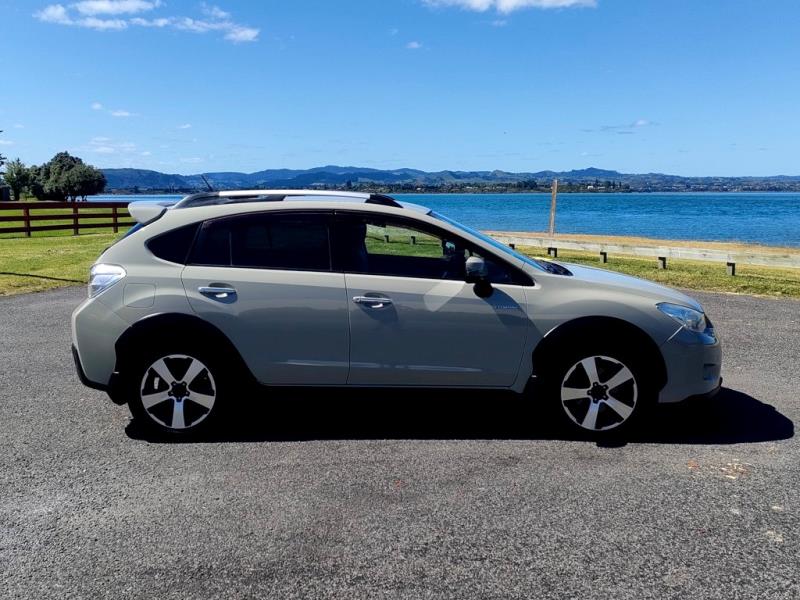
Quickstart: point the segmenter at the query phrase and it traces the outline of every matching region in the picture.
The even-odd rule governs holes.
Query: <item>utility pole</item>
[[[558,180],[557,178],[553,180],[550,212],[549,225],[549,235],[553,236],[555,232],[555,225],[556,211],[558,188]]]

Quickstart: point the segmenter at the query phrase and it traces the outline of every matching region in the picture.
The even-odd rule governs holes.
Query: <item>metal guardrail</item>
[[[0,202],[0,234],[23,233],[29,238],[32,232],[70,230],[77,236],[82,229],[111,228],[116,233],[122,228],[126,228],[136,224],[130,218],[127,208],[128,202]],[[43,221],[52,223],[39,225],[35,224]],[[15,211],[20,214],[9,215],[9,211]]]
[[[559,237],[528,235],[517,233],[488,231],[487,233],[499,241],[512,246],[523,246],[545,248],[551,257],[557,257],[558,250],[572,250],[597,253],[601,262],[606,263],[611,254],[656,257],[660,268],[667,268],[668,258],[726,263],[729,275],[736,275],[736,264],[775,267],[800,268],[800,250],[796,253],[782,253],[768,250],[747,252],[718,250],[711,248],[680,246],[628,244],[619,242],[586,241]]]

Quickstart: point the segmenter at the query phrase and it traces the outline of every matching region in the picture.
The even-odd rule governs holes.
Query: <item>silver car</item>
[[[72,315],[73,354],[82,383],[108,392],[113,402],[127,403],[136,420],[165,432],[182,434],[207,428],[250,395],[236,393],[245,385],[504,389],[526,394],[527,401],[554,408],[567,425],[602,436],[629,427],[654,403],[671,403],[716,392],[720,388],[721,348],[712,324],[697,301],[669,288],[599,269],[532,259],[490,238],[426,208],[384,196],[343,192],[261,190],[194,194],[174,204],[133,202],[129,210],[138,223],[126,236],[105,251],[91,269],[88,297]]]

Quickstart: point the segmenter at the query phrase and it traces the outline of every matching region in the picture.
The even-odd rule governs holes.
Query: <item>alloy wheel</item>
[[[179,354],[171,354],[154,361],[145,371],[140,388],[140,395],[142,406],[149,417],[161,426],[174,430],[184,430],[195,427],[205,419],[212,411],[216,400],[217,389],[212,373],[204,363],[191,356]]]
[[[618,428],[630,418],[636,408],[639,392],[636,378],[630,368],[617,359],[606,356],[597,355],[584,358],[573,365],[567,372],[561,384],[561,403],[566,414],[578,426],[586,430],[596,432]]]

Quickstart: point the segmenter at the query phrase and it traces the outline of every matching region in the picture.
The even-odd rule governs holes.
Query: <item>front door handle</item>
[[[198,292],[203,295],[212,299],[219,300],[229,300],[235,297],[237,293],[236,289],[231,287],[208,286],[198,287]]]
[[[354,303],[367,306],[368,308],[379,309],[392,305],[392,301],[390,298],[382,297],[356,296],[352,298]]]

